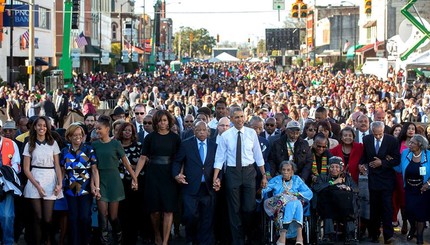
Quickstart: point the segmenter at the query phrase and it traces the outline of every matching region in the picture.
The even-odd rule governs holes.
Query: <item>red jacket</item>
[[[350,155],[348,165],[348,170],[351,175],[352,179],[358,184],[359,170],[358,168],[360,160],[363,153],[363,144],[357,142],[353,142],[353,144]],[[330,153],[334,156],[336,156],[341,157],[344,162],[344,159],[342,149],[342,144],[337,145],[337,146],[330,150]]]

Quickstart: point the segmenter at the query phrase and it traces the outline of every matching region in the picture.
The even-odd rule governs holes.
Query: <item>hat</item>
[[[300,130],[301,127],[300,126],[299,122],[293,120],[289,122],[288,123],[286,127],[286,129],[299,130]]]
[[[3,124],[2,125],[2,129],[16,129],[16,125],[15,121],[9,120],[7,121]]]
[[[210,109],[207,107],[202,107],[198,109],[197,112],[199,113],[203,113],[210,117],[211,115],[211,109]]]
[[[124,109],[118,106],[118,107],[115,108],[113,112],[110,116],[113,117],[111,116],[115,116],[123,114],[125,115],[125,113]]]
[[[329,161],[329,167],[332,164],[339,164],[341,167],[342,169],[344,165],[343,161],[342,163],[342,158],[335,156],[334,156],[330,158]]]

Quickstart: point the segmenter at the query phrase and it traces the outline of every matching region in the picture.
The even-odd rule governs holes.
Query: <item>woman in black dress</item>
[[[402,153],[401,164],[395,169],[403,174],[405,193],[405,198],[406,202],[405,204],[406,214],[411,224],[411,227],[407,236],[407,241],[412,240],[416,233],[417,244],[423,244],[423,232],[425,223],[430,217],[430,212],[428,209],[428,204],[430,200],[430,194],[429,190],[430,180],[430,152],[428,149],[428,141],[423,135],[416,134],[408,141],[409,149],[405,149]]]
[[[173,219],[173,213],[177,208],[177,184],[171,174],[171,166],[172,160],[179,148],[181,141],[179,136],[170,130],[174,124],[174,120],[171,114],[165,110],[157,110],[153,117],[153,122],[154,132],[150,133],[145,139],[142,149],[140,158],[136,168],[136,175],[138,176],[144,165],[148,163],[146,174],[145,193],[145,200],[151,217],[151,221],[154,229],[155,241],[157,245],[167,245],[169,239],[171,227]],[[162,225],[163,230],[161,235],[160,231],[161,213],[163,218]]]

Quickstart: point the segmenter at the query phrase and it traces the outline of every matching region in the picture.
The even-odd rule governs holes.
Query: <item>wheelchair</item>
[[[360,209],[358,191],[353,191],[352,202],[353,213],[349,219],[333,219],[334,233],[330,240],[327,240],[324,235],[324,231],[326,227],[324,227],[324,218],[319,214],[318,209],[313,209],[311,212],[311,217],[312,217],[310,226],[313,231],[311,239],[311,244],[332,244],[337,243],[343,240],[345,244],[358,244],[360,231],[359,232],[360,216]],[[346,234],[347,226],[347,222],[351,222],[348,224],[354,226],[351,234]]]
[[[277,238],[277,232],[275,228],[275,222],[272,217],[270,217],[265,213],[264,208],[262,208],[261,215],[262,222],[263,226],[263,240],[264,238],[263,244],[272,245],[276,244]],[[311,206],[310,202],[303,202],[303,222],[302,226],[303,242],[305,244],[311,244],[311,225],[312,221],[311,214]],[[287,237],[287,244],[295,244],[295,240],[296,236],[295,232],[293,233],[287,232],[286,239]],[[262,205],[264,200],[263,198],[260,204]]]

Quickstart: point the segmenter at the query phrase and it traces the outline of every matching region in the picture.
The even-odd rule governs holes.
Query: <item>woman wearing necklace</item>
[[[132,180],[132,189],[137,189],[138,185],[136,176],[125,154],[124,150],[119,141],[110,138],[109,134],[111,127],[111,118],[105,115],[103,115],[98,118],[95,129],[100,139],[92,143],[98,160],[97,167],[99,174],[99,179],[94,179],[94,187],[99,191],[96,195],[99,214],[99,226],[101,230],[101,243],[105,245],[108,241],[108,234],[107,219],[109,214],[109,220],[111,224],[114,238],[116,243],[121,243],[122,235],[120,224],[118,218],[118,213],[119,201],[125,199],[125,194],[119,171],[119,164],[122,163],[131,176]]]
[[[88,144],[84,143],[85,139],[84,129],[78,125],[72,124],[66,129],[65,137],[70,144],[61,150],[60,163],[65,174],[65,180],[64,193],[66,197],[68,205],[69,236],[69,244],[73,245],[90,244],[91,226],[91,207],[93,200],[91,193],[95,195],[98,193],[98,188],[92,186],[93,180],[98,178],[98,172],[96,166],[97,160],[92,146]],[[85,176],[85,178],[75,177],[77,176]]]
[[[35,221],[33,229],[34,233],[35,244],[42,244],[42,231],[47,235],[47,244],[51,244],[50,237],[49,235],[52,231],[52,217],[54,205],[54,201],[63,197],[62,186],[62,175],[59,163],[59,158],[60,150],[58,145],[52,136],[51,131],[51,126],[49,118],[43,116],[34,121],[30,130],[28,143],[26,144],[23,152],[24,160],[23,169],[28,181],[24,190],[24,197],[29,199],[34,210],[35,216]]]
[[[328,173],[319,175],[317,180],[312,189],[318,194],[317,210],[324,222],[324,240],[331,243],[335,232],[333,221],[336,220],[341,222],[345,225],[346,243],[352,242],[354,238],[354,218],[353,195],[353,191],[356,190],[356,185],[349,174],[344,172],[344,163],[342,162],[342,158],[334,156],[329,159]]]
[[[411,225],[411,227],[407,236],[407,240],[412,240],[416,231],[417,244],[423,244],[423,233],[425,222],[430,219],[430,212],[427,204],[430,202],[430,193],[429,189],[430,181],[430,152],[428,149],[428,141],[423,135],[415,134],[409,141],[409,148],[403,151],[401,159],[401,163],[396,169],[397,171],[402,173],[403,177],[405,192],[405,208],[406,214]]]
[[[144,230],[142,226],[143,222],[138,222],[136,226],[136,220],[142,221],[146,218],[143,211],[144,203],[143,199],[144,195],[143,189],[144,185],[144,180],[143,171],[138,177],[138,184],[139,188],[137,192],[132,189],[132,178],[129,172],[125,168],[124,166],[120,166],[120,170],[125,191],[125,199],[120,202],[119,212],[121,224],[124,231],[124,244],[136,244],[137,240],[138,230],[142,232],[148,232],[148,229]],[[119,127],[115,138],[119,140],[124,149],[125,154],[129,161],[133,170],[135,169],[140,156],[141,148],[141,143],[137,141],[137,134],[135,126],[129,122],[123,122]]]
[[[293,174],[297,169],[296,164],[291,161],[282,161],[279,167],[281,174],[274,177],[270,180],[267,186],[263,191],[263,196],[267,196],[267,193],[273,191],[273,197],[265,200],[264,205],[266,213],[270,216],[274,216],[275,224],[279,233],[279,238],[276,244],[279,245],[285,245],[286,239],[296,237],[296,245],[302,245],[303,243],[302,229],[303,221],[303,206],[301,201],[310,201],[313,195],[312,192],[300,177]],[[279,202],[283,203],[281,207],[279,207]]]
[[[403,179],[402,174],[398,173],[396,175],[396,183],[395,188],[393,194],[393,226],[399,226],[398,217],[399,209],[401,212],[403,223],[401,231],[402,234],[406,234],[408,230],[408,221],[407,216],[405,212],[405,193]],[[400,142],[400,155],[406,149],[408,149],[410,139],[416,134],[417,130],[416,125],[411,122],[405,122],[403,125],[398,137],[398,141]]]

